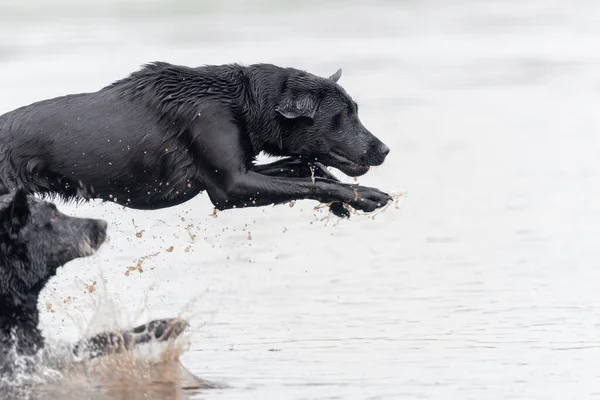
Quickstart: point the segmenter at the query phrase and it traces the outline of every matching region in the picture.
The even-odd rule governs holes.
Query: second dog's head
[[[0,196],[0,295],[12,296],[15,303],[19,304],[19,298],[24,298],[33,292],[40,292],[46,281],[55,274],[58,267],[76,258],[92,255],[106,239],[107,222],[101,220],[71,217],[59,212],[54,204],[29,196],[22,190],[18,190],[13,194]]]
[[[303,71],[288,69],[289,73],[282,88],[275,110],[279,115],[283,133],[279,145],[284,155],[300,156],[309,160],[317,160],[325,164],[339,169],[346,174],[352,176],[359,176],[367,172],[370,166],[382,165],[390,150],[385,144],[364,127],[358,116],[358,107],[356,103],[337,82],[341,76],[341,69],[329,78],[321,78]]]

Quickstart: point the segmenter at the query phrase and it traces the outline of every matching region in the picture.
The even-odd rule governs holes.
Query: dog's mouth
[[[78,251],[73,256],[77,258],[82,257],[86,257],[91,256],[96,252],[96,248],[93,247],[89,240],[84,240],[78,247]]]
[[[347,175],[353,177],[357,177],[363,175],[370,170],[370,166],[364,163],[360,162],[356,162],[351,160],[345,156],[334,152],[329,153],[323,162],[327,165],[338,169]]]

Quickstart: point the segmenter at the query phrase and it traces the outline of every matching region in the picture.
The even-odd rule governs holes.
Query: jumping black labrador
[[[137,209],[157,209],[181,204],[205,189],[216,209],[225,209],[283,203],[298,199],[312,199],[325,203],[335,203],[336,214],[344,214],[343,203],[368,213],[383,206],[391,199],[388,194],[374,188],[340,183],[325,167],[332,166],[351,176],[358,176],[383,163],[390,149],[366,129],[359,120],[357,105],[337,82],[341,75],[341,69],[329,78],[322,78],[303,71],[266,64],[209,66],[193,68],[158,62],[146,66],[128,77],[94,93],[75,94],[35,103],[0,116],[0,194],[22,186],[30,193],[52,194],[64,198],[99,198]],[[254,165],[255,158],[261,151],[273,155],[291,157],[266,165]]]

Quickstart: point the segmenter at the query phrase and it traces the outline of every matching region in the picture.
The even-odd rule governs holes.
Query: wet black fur
[[[157,62],[97,92],[71,95],[35,103],[0,116],[0,194],[23,186],[27,192],[57,196],[63,199],[99,198],[137,209],[155,209],[177,205],[206,190],[217,209],[274,204],[304,198],[327,202],[342,202],[370,212],[386,203],[390,196],[376,189],[339,183],[324,167],[332,165],[353,176],[364,174],[370,165],[380,165],[390,150],[360,123],[356,102],[336,83],[340,72],[329,78],[322,78],[302,71],[265,64],[247,66],[229,65],[192,68]],[[272,155],[293,157],[269,167],[254,165],[255,157],[262,151]]]
[[[19,190],[13,194],[0,196],[0,393],[4,378],[10,377],[16,372],[32,373],[36,371],[38,358],[25,356],[35,356],[44,346],[44,339],[38,327],[39,321],[38,300],[39,294],[60,266],[76,258],[92,254],[103,242],[106,236],[106,222],[101,220],[70,217],[59,212],[53,204],[26,195],[25,191]],[[132,329],[115,332],[104,332],[77,342],[70,349],[75,360],[89,359],[131,349],[136,345],[153,341],[164,341],[177,337],[188,325],[183,319],[154,320]]]
[[[18,355],[34,355],[43,347],[44,341],[38,326],[39,320],[39,313],[37,308],[38,296],[50,278],[54,276],[58,267],[75,258],[91,254],[105,239],[106,222],[98,220],[69,217],[59,212],[53,204],[27,196],[22,189],[13,194],[0,196],[0,376],[10,372],[13,367],[12,350]]]

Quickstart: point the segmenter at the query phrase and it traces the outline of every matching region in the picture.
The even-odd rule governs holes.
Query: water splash
[[[131,393],[143,394],[153,393],[150,397],[144,394],[143,398],[170,398],[175,393],[179,393],[176,398],[181,398],[181,391],[198,390],[217,386],[192,375],[178,360],[189,347],[190,331],[185,331],[177,339],[165,342],[151,342],[136,346],[133,350],[90,360],[79,360],[74,357],[72,350],[74,344],[47,337],[45,348],[33,356],[17,355],[16,349],[11,349],[10,357],[14,362],[15,373],[8,378],[0,378],[0,398],[46,398],[79,399],[92,395],[96,398],[136,398]],[[94,287],[93,295],[85,297],[92,311],[91,315],[68,309],[61,301],[56,302],[55,310],[73,322],[79,332],[80,338],[89,337],[102,332],[127,329],[149,320],[147,304],[148,290],[144,291],[138,308],[129,316],[122,312],[126,308],[116,300],[109,291],[102,272]],[[194,299],[183,307],[182,313],[190,314],[197,299]],[[86,284],[80,280],[78,286],[84,288]]]

